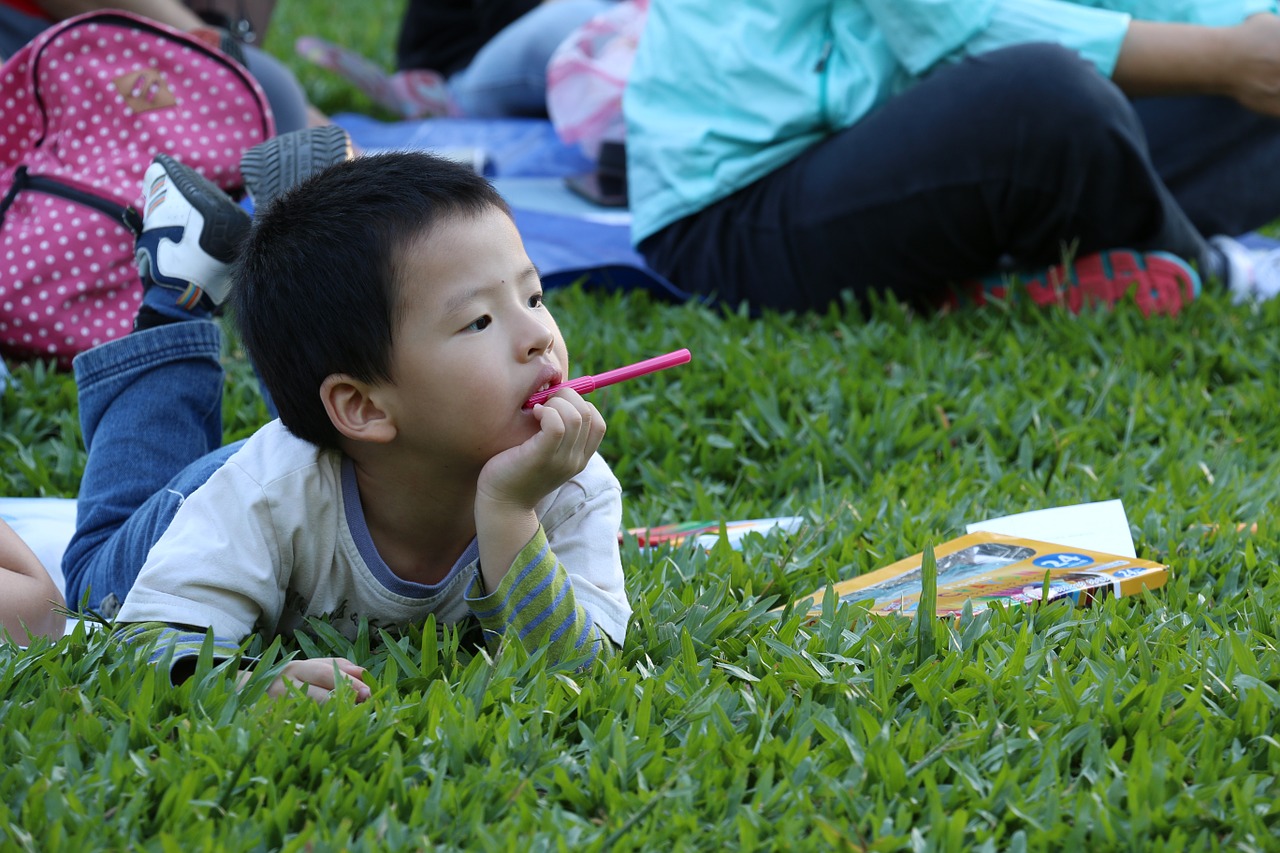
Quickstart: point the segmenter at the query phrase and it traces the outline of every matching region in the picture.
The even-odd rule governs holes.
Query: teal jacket
[[[1024,42],[1055,42],[1075,51],[1109,77],[1131,18],[1217,25],[1233,25],[1251,14],[1276,10],[1273,0],[1127,0],[1084,2],[1061,0],[653,0],[624,99],[634,243],[765,176],[829,134],[851,125],[942,63]]]

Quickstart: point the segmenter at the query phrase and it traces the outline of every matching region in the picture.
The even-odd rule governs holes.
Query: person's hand
[[[328,700],[342,684],[349,685],[355,692],[355,702],[360,703],[365,701],[371,696],[371,689],[362,681],[365,669],[344,658],[317,658],[313,659],[297,659],[290,661],[267,689],[267,696],[280,697],[299,689],[305,689],[306,694],[315,701],[322,703]],[[239,677],[242,685],[250,673],[242,672]]]
[[[1226,92],[1250,110],[1267,115],[1280,116],[1280,16],[1272,14],[1257,14],[1230,29],[1230,49],[1226,51],[1227,69]]]
[[[539,430],[526,441],[496,455],[486,463],[479,476],[475,508],[475,519],[481,571],[486,590],[496,590],[522,548],[534,537],[539,524],[534,508],[537,502],[581,471],[598,448],[605,433],[605,422],[595,407],[571,389],[564,388],[544,404],[533,407],[533,416],[538,422]]]
[[[543,497],[581,471],[598,448],[606,431],[605,421],[596,408],[571,388],[563,388],[544,404],[533,406],[532,414],[539,424],[539,431],[525,442],[493,457],[482,469],[478,482],[478,502],[482,500],[495,504],[530,509]]]

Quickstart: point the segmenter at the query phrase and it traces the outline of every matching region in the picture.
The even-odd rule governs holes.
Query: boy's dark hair
[[[322,405],[318,390],[326,376],[342,372],[370,384],[389,380],[391,347],[401,310],[397,272],[406,249],[442,221],[476,216],[493,207],[510,214],[507,205],[487,181],[462,165],[420,152],[401,152],[359,157],[323,171],[288,191],[259,215],[232,272],[231,304],[244,345],[271,395],[284,425],[296,436],[325,448],[339,448],[340,436]]]

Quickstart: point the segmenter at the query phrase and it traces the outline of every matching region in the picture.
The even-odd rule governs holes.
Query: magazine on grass
[[[995,601],[1007,605],[1067,598],[1082,606],[1112,595],[1123,596],[1163,586],[1168,577],[1167,567],[1150,561],[989,532],[975,532],[953,539],[935,548],[938,572],[936,613],[940,616],[959,615],[969,601],[975,614],[986,609]],[[843,602],[871,602],[870,610],[878,614],[915,614],[921,593],[921,553],[869,573],[834,585],[830,589]],[[813,613],[820,613],[827,590],[819,590],[811,596]]]

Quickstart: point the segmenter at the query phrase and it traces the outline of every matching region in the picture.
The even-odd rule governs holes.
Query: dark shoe
[[[264,211],[277,196],[311,175],[337,163],[352,159],[353,153],[350,138],[344,130],[335,124],[306,128],[277,136],[253,147],[242,156],[240,165],[245,184],[256,211]]]

